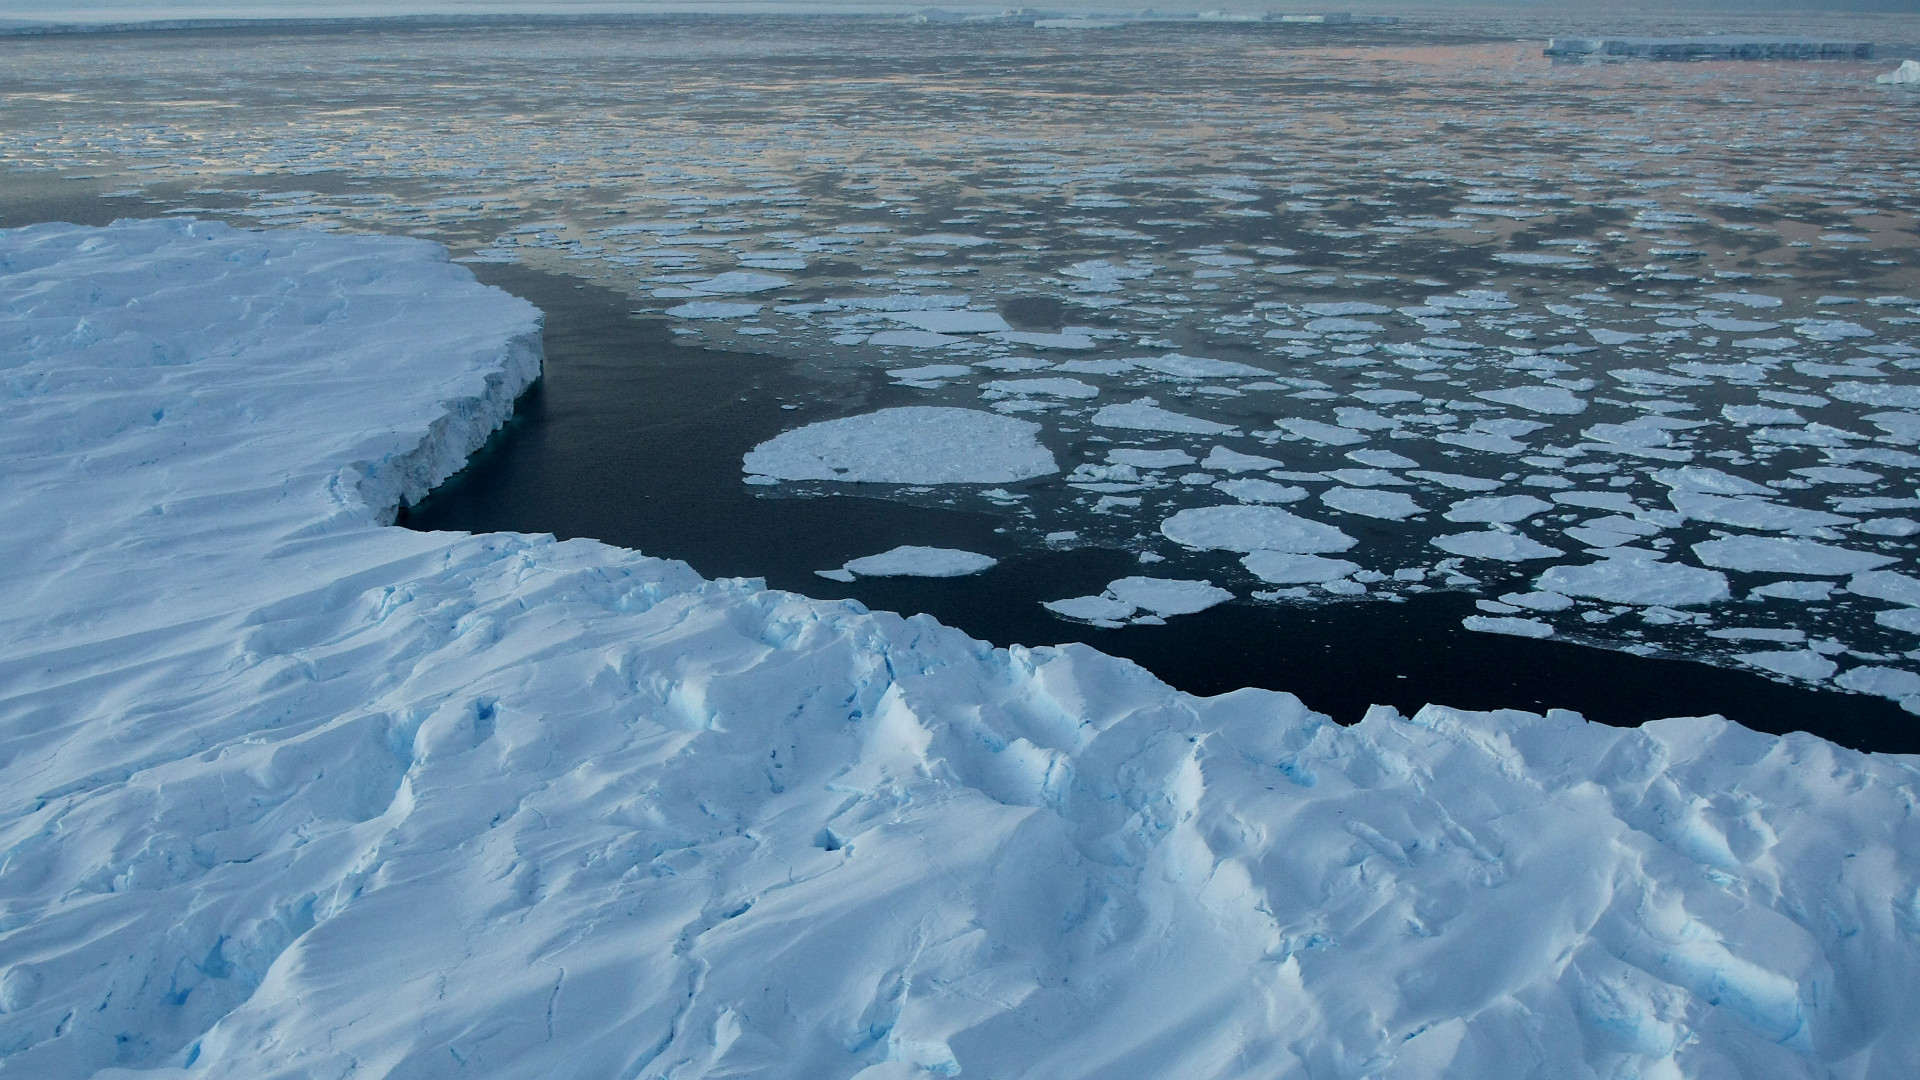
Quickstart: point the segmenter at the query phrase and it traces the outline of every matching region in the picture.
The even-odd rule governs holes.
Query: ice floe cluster
[[[380,524],[471,453],[539,369],[538,315],[416,242],[168,222],[0,231],[0,427],[4,690],[0,695],[0,1073],[38,1078],[408,1076],[919,1077],[1905,1075],[1920,1046],[1902,1006],[1920,994],[1920,848],[1912,762],[1690,718],[1623,731],[1569,714],[1377,711],[1345,730],[1274,692],[1191,698],[1086,647],[995,650],[934,623],[776,592],[586,540],[410,532]],[[1171,612],[1205,599],[1130,579],[1109,590],[1114,604]],[[896,551],[878,573],[937,557]]]
[[[1469,627],[1750,664],[1772,674],[1909,700],[1920,691],[1920,578],[1910,564],[1920,535],[1920,321],[1908,130],[1881,92],[1825,67],[1565,69],[1496,45],[1391,49],[1377,65],[1261,37],[1117,42],[1095,60],[1026,35],[956,38],[952,72],[901,90],[860,65],[914,62],[934,28],[868,26],[860,47],[746,26],[724,44],[672,26],[586,41],[545,33],[460,41],[310,42],[356,76],[334,112],[290,112],[274,104],[290,55],[189,46],[168,56],[183,80],[204,75],[259,121],[201,98],[153,110],[139,51],[97,57],[90,88],[73,89],[59,53],[27,58],[0,151],[8,168],[105,174],[168,213],[222,213],[259,223],[417,231],[449,240],[467,262],[518,262],[614,285],[689,344],[767,352],[881,400],[854,415],[796,416],[794,430],[743,452],[745,480],[767,495],[884,487],[888,497],[998,512],[1028,541],[1123,546],[1173,580],[1279,604],[1396,597],[1433,588],[1472,590],[1484,609]],[[1119,611],[1123,599],[1059,597],[1058,614]],[[1006,91],[990,105],[961,92],[988,83]]]

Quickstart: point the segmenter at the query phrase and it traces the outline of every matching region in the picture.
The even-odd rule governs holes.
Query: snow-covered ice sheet
[[[410,532],[381,523],[461,464],[539,371],[539,316],[417,241],[232,230],[177,221],[0,232],[0,331],[9,345],[0,428],[8,605],[0,613],[2,1074],[40,1078],[406,1076],[1162,1077],[1717,1074],[1901,1077],[1920,1047],[1899,1006],[1920,994],[1920,843],[1912,760],[1856,754],[1808,736],[1764,737],[1710,717],[1607,729],[1565,713],[1376,712],[1345,730],[1272,691],[1193,698],[1086,647],[993,649],[933,622],[784,594],[582,539]],[[1199,583],[1124,579],[1114,589],[1154,609],[1191,608]]]

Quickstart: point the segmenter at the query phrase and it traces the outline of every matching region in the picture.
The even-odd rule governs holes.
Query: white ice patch
[[[1727,599],[1730,594],[1727,578],[1719,572],[1675,563],[1626,557],[1605,559],[1591,564],[1556,566],[1542,573],[1535,583],[1540,590],[1599,600],[1610,603],[1649,606],[1685,607],[1716,603]]]
[[[1331,559],[1316,555],[1294,554],[1268,550],[1252,551],[1241,559],[1242,565],[1251,573],[1265,582],[1276,584],[1320,584],[1345,578],[1361,570],[1360,565],[1346,560]]]
[[[890,318],[919,330],[945,335],[1002,332],[1012,329],[998,313],[954,309],[895,313]]]
[[[694,301],[666,309],[665,314],[674,317],[698,320],[719,320],[743,318],[757,314],[764,305],[756,303],[738,303],[715,301]]]
[[[1768,572],[1826,576],[1843,576],[1878,568],[1899,560],[1891,556],[1839,547],[1808,540],[1773,537],[1731,537],[1693,544],[1692,549],[1701,562],[1709,566],[1744,572]]]
[[[1370,488],[1333,487],[1322,492],[1319,499],[1330,508],[1348,513],[1386,520],[1398,521],[1423,513],[1423,508],[1404,492],[1379,490]]]
[[[653,296],[660,297],[749,294],[768,291],[784,287],[790,283],[789,279],[777,275],[754,273],[742,271],[729,271],[710,278],[683,284],[678,286],[653,290]]]
[[[1054,456],[1036,440],[1041,427],[1031,422],[982,411],[947,407],[909,406],[811,424],[775,437],[744,455],[743,472],[785,480],[817,480],[898,484],[1007,483],[1058,472]]]
[[[1566,553],[1561,550],[1541,543],[1522,534],[1494,529],[1438,536],[1428,541],[1432,546],[1457,556],[1509,562],[1519,562],[1558,557]]]
[[[1457,522],[1507,523],[1520,521],[1553,508],[1553,504],[1529,495],[1512,495],[1514,496],[1473,498],[1455,501],[1442,516],[1447,520]]]
[[[1275,551],[1308,554],[1347,551],[1358,542],[1337,528],[1270,506],[1241,506],[1192,507],[1176,513],[1161,523],[1161,534],[1182,546],[1204,550],[1225,550],[1242,552]]]
[[[1551,624],[1535,619],[1507,616],[1468,616],[1461,621],[1464,628],[1473,631],[1537,639],[1552,637],[1555,632]]]
[[[901,545],[883,553],[854,559],[843,564],[843,570],[862,577],[880,577],[903,576],[940,578],[966,576],[982,572],[998,564],[994,558],[965,550],[911,545]]]
[[[1236,429],[1229,425],[1170,411],[1159,407],[1154,398],[1142,398],[1133,402],[1105,406],[1095,412],[1091,419],[1094,424],[1105,427],[1206,435],[1235,433]]]
[[[1564,388],[1547,386],[1524,386],[1510,389],[1476,392],[1474,396],[1490,401],[1524,409],[1531,412],[1550,415],[1577,415],[1589,407],[1586,400]]]

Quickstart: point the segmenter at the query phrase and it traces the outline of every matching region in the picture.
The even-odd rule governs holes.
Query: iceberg
[[[990,1076],[1629,1075],[1902,1076],[1920,1053],[1920,1029],[1895,1021],[1920,991],[1920,837],[1912,758],[1855,753],[1808,735],[1766,736],[1708,716],[1611,729],[1563,712],[1376,709],[1344,728],[1285,694],[1255,689],[1195,698],[1085,646],[995,649],[936,623],[776,591],[582,538],[413,532],[385,525],[477,450],[541,369],[540,316],[420,240],[293,230],[257,232],[172,220],[0,231],[0,332],[9,343],[0,408],[0,564],[1,902],[0,1069],[18,1076],[283,1080],[321,1076]],[[1909,695],[1911,684],[1855,667],[1860,689]]]
[[[1875,81],[1882,84],[1911,85],[1920,85],[1920,61],[1906,59],[1893,71],[1876,76]]]

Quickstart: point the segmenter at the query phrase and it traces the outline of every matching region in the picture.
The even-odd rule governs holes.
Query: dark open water
[[[512,265],[475,267],[481,279],[531,300],[547,312],[547,372],[508,425],[469,466],[401,519],[418,529],[509,530],[594,538],[687,562],[706,576],[763,576],[769,585],[818,597],[853,597],[875,609],[927,613],[997,645],[1081,641],[1140,664],[1178,688],[1205,695],[1250,685],[1286,691],[1343,722],[1356,721],[1369,704],[1390,704],[1408,713],[1429,702],[1467,708],[1572,709],[1597,722],[1628,725],[1666,716],[1718,713],[1768,733],[1806,730],[1857,749],[1920,753],[1920,722],[1886,699],[1796,688],[1741,671],[1580,646],[1465,631],[1459,620],[1475,612],[1469,595],[1433,593],[1403,601],[1324,604],[1308,609],[1234,602],[1155,626],[1111,630],[1065,623],[1042,610],[1041,600],[1100,591],[1112,579],[1142,571],[1129,553],[1100,550],[1023,552],[997,532],[996,517],[847,495],[823,498],[758,498],[741,482],[741,454],[802,420],[850,411],[782,359],[675,346],[661,321],[631,317],[621,294]],[[994,555],[1002,563],[982,575],[955,579],[862,579],[843,585],[812,572],[903,543],[958,547]],[[862,398],[869,407],[893,404],[882,379]]]

